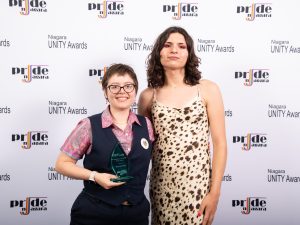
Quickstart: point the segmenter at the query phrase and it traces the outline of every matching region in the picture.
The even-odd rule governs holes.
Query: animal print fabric
[[[152,225],[198,225],[202,223],[203,216],[197,217],[198,212],[202,201],[209,191],[211,174],[211,165],[209,149],[209,128],[206,107],[202,99],[198,96],[195,101],[182,108],[175,108],[169,107],[157,101],[155,96],[152,107],[152,117],[156,136],[156,140],[153,151],[152,164],[150,183],[150,192],[152,216]]]

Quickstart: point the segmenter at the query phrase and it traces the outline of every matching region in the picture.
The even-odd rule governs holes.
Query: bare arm
[[[148,117],[151,121],[152,119],[151,113],[151,109],[153,98],[153,90],[152,88],[148,88],[141,92],[138,102],[138,114]]]
[[[55,169],[58,172],[66,176],[71,177],[75,179],[86,180],[88,180],[91,172],[90,170],[83,168],[77,165],[76,164],[77,160],[74,159],[69,156],[65,153],[64,152],[60,152],[56,162]]]
[[[213,146],[212,172],[212,176],[210,192],[203,201],[200,208],[200,215],[205,210],[203,225],[210,225],[212,222],[216,211],[221,189],[222,180],[225,169],[227,157],[227,148],[225,126],[225,122],[224,107],[222,97],[219,89],[217,85],[212,82],[203,80],[201,90],[203,90],[203,96],[206,103],[209,122]]]
[[[212,179],[211,188],[210,192],[219,195],[220,193],[221,186],[226,164],[227,154],[227,147],[225,126],[225,122],[224,107],[222,98],[221,93],[218,87],[214,83],[208,84],[210,91],[209,89],[209,94],[207,98],[207,109],[210,126],[211,134],[213,145],[213,149],[212,172]]]
[[[74,159],[69,156],[63,152],[60,152],[55,165],[55,170],[63,175],[77,179],[84,180],[89,180],[89,177],[92,171],[89,170],[85,168],[76,165],[77,160]],[[99,173],[97,172],[95,176],[95,182],[102,186],[103,188],[107,189],[124,184],[125,183],[115,183],[109,180],[112,178],[116,178],[116,176],[111,174],[103,173]]]

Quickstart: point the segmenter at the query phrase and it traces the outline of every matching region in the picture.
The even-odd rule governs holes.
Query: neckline
[[[195,96],[195,97],[188,101],[187,103],[180,107],[175,107],[166,105],[160,102],[156,99],[154,101],[155,103],[164,107],[177,110],[181,110],[186,108],[190,108],[193,104],[199,100],[201,102],[203,101],[198,97],[200,96]]]

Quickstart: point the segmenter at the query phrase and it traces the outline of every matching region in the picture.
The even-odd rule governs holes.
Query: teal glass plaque
[[[111,155],[111,167],[117,177],[118,178],[111,179],[111,181],[116,182],[125,182],[128,180],[133,178],[133,177],[128,175],[128,168],[129,168],[127,155],[124,152],[119,142],[114,148]]]

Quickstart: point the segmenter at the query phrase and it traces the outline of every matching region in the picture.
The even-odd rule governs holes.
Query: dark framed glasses
[[[108,86],[107,87],[111,93],[116,94],[118,94],[121,90],[122,89],[127,93],[131,93],[135,88],[135,84],[126,84],[123,86],[118,85],[114,84]]]

